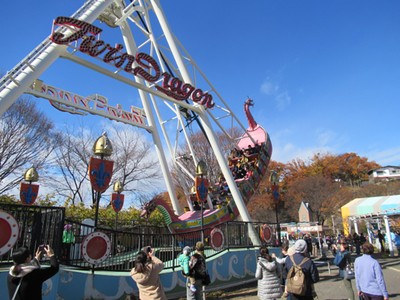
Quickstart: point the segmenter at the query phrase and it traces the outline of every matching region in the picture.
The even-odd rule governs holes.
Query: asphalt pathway
[[[338,277],[338,268],[332,264],[330,267],[330,272],[327,264],[322,264],[318,266],[320,277],[320,281],[316,283],[315,287],[319,300],[346,300],[347,298],[345,288],[343,284],[342,279]],[[396,299],[400,300],[400,257],[381,257],[379,255],[375,255],[382,267],[385,280],[389,295],[389,299]],[[235,299],[258,300],[257,293],[257,281],[246,286],[237,287],[236,289],[225,291],[218,291],[207,295],[206,299],[210,300]],[[355,285],[355,280],[352,280],[353,288],[356,299],[358,299],[357,292]],[[332,256],[328,259],[332,260]]]

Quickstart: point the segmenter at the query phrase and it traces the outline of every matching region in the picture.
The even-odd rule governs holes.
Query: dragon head
[[[156,209],[157,205],[156,206],[152,199],[150,202],[144,204],[141,212],[140,215],[141,218],[145,218],[148,219],[153,211]]]
[[[245,102],[246,105],[250,106],[254,106],[253,100],[249,98],[245,101]]]
[[[162,197],[163,196],[158,195],[156,196],[148,202],[144,204],[141,212],[140,215],[141,218],[149,218],[152,212],[156,210],[158,205],[160,204],[160,202],[164,201]]]

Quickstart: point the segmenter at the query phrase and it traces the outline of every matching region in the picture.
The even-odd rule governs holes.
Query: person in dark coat
[[[195,279],[194,286],[197,291],[193,291],[187,284],[186,291],[186,300],[203,300],[202,285],[202,279],[205,274],[207,269],[206,262],[206,257],[204,253],[204,243],[200,241],[195,244],[195,253],[191,257],[189,264],[189,267],[194,271],[193,275]]]
[[[306,242],[307,246],[307,248],[308,256],[312,256],[313,249],[312,240],[310,236],[310,234],[309,236],[308,234],[304,236],[304,241]]]
[[[377,235],[380,245],[381,248],[381,252],[384,253],[385,251],[385,246],[384,248],[385,240],[384,234],[382,234],[380,230],[378,230]]]
[[[33,300],[42,300],[42,284],[57,273],[59,269],[59,265],[52,249],[48,244],[42,248],[39,247],[36,252],[35,257],[33,260],[29,249],[26,247],[22,247],[13,252],[12,257],[14,264],[10,269],[7,279],[8,290],[10,299],[11,299],[15,296],[15,300],[22,300],[26,299]],[[46,268],[41,268],[39,263],[41,256],[45,253],[50,260],[50,267]]]
[[[302,270],[305,275],[306,279],[306,292],[304,296],[297,295],[289,293],[290,300],[313,300],[315,295],[314,296],[314,291],[313,284],[319,281],[319,273],[317,267],[311,259],[309,259],[302,264]],[[294,247],[295,254],[292,256],[294,261],[297,265],[301,263],[306,256],[307,258],[307,244],[305,240],[300,239],[295,242]],[[286,276],[289,271],[293,265],[292,259],[286,259],[284,271]]]

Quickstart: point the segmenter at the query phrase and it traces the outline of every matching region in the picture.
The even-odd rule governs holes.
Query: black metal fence
[[[65,208],[55,207],[31,206],[11,204],[0,204],[0,209],[6,211],[17,220],[19,227],[19,234],[17,242],[14,247],[14,249],[24,246],[28,247],[33,254],[40,244],[49,244],[54,250],[55,254],[59,256],[61,252],[61,245],[64,222],[65,214]],[[0,263],[10,263],[12,250],[0,257]]]
[[[25,245],[29,247],[32,252],[36,250],[38,245],[45,243],[51,245],[63,264],[82,269],[94,269],[116,271],[126,271],[132,269],[136,255],[143,247],[150,246],[154,249],[155,253],[165,264],[165,268],[175,268],[179,266],[177,258],[185,245],[194,248],[196,242],[202,240],[202,232],[198,231],[176,234],[171,234],[167,228],[153,227],[143,225],[126,227],[122,230],[117,230],[110,228],[98,227],[97,231],[100,231],[107,235],[111,243],[111,251],[107,258],[94,267],[84,259],[82,251],[83,244],[86,236],[95,231],[93,223],[78,223],[64,219],[65,208],[12,205],[0,204],[0,209],[4,210],[13,215],[20,225],[20,237],[14,248]],[[276,245],[275,233],[276,228],[275,224],[267,224],[271,231],[271,238],[266,243],[262,231],[267,223],[248,223],[235,221],[221,224],[215,227],[222,231],[224,238],[223,247],[217,251],[211,247],[209,231],[204,231],[205,252],[208,258],[226,249],[247,247],[251,248],[263,245],[272,246]],[[65,224],[70,224],[74,239],[69,243],[62,243],[62,237]],[[0,258],[0,264],[11,264],[11,250]],[[261,245],[254,245],[250,236],[254,233],[260,237]]]

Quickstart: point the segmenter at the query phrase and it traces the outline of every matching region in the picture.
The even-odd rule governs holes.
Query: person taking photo
[[[38,248],[33,259],[30,251],[27,247],[22,247],[13,252],[12,257],[14,264],[10,269],[7,279],[8,290],[10,299],[19,300],[29,299],[30,300],[42,300],[42,284],[47,280],[56,274],[59,270],[59,264],[55,256],[53,249],[48,245],[43,245],[38,247]],[[50,267],[42,269],[39,262],[44,254],[50,259]]]

